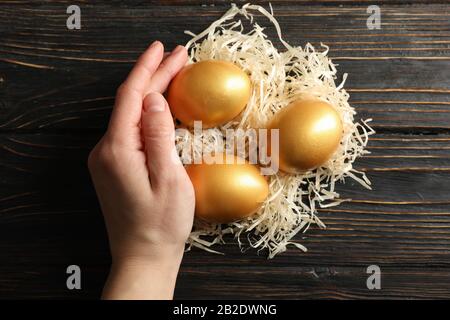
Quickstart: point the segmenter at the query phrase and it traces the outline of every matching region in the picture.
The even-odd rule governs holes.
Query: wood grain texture
[[[0,130],[19,129],[77,129],[81,128],[104,129],[113,101],[115,89],[122,80],[140,52],[154,39],[163,39],[168,49],[189,39],[183,32],[187,26],[194,32],[199,32],[222,14],[229,6],[152,6],[141,3],[131,6],[115,6],[108,2],[83,5],[81,31],[68,31],[65,27],[67,2],[52,2],[35,5],[20,2],[1,6],[0,17],[4,23],[0,48],[0,93]],[[298,46],[310,42],[318,48],[321,42],[330,46],[330,55],[339,66],[340,74],[335,82],[341,82],[343,73],[350,74],[346,86],[352,94],[351,101],[362,117],[374,117],[373,125],[380,132],[395,130],[401,132],[449,130],[450,116],[449,81],[450,57],[450,11],[446,5],[410,6],[382,6],[382,30],[367,30],[366,25],[366,7],[302,6],[293,4],[274,7],[287,41]],[[274,28],[267,28],[268,36],[275,38]],[[267,26],[267,21],[259,19],[262,24]],[[127,33],[126,37],[116,36]],[[13,79],[24,79],[19,82]]]
[[[313,228],[295,239],[310,249],[304,254],[292,249],[271,261],[251,250],[241,254],[234,239],[227,237],[227,243],[220,248],[226,255],[212,255],[196,249],[186,254],[177,288],[177,298],[233,298],[252,298],[255,291],[260,292],[259,298],[300,298],[331,297],[335,298],[370,297],[398,298],[402,296],[428,298],[448,297],[448,282],[440,281],[450,274],[450,195],[448,184],[450,177],[450,135],[377,135],[370,143],[371,155],[360,160],[356,167],[367,172],[373,184],[373,191],[367,192],[351,181],[337,187],[344,199],[352,199],[338,207],[320,210],[320,216],[327,226],[326,230]],[[109,264],[107,244],[100,213],[85,165],[86,156],[99,137],[95,134],[77,136],[70,134],[22,134],[0,134],[0,166],[2,170],[2,183],[0,187],[0,250],[7,263],[0,266],[0,273],[5,281],[0,292],[6,295],[52,297],[94,297],[98,294]],[[75,262],[84,268],[86,289],[78,293],[64,291],[64,267]],[[365,268],[371,264],[376,264],[389,270],[383,281],[383,291],[376,294],[365,287]],[[40,280],[51,285],[40,289]],[[233,276],[226,276],[232,271]]]
[[[313,228],[295,239],[309,248],[307,254],[291,248],[271,261],[251,250],[241,253],[232,237],[220,248],[226,255],[214,255],[195,249],[185,255],[175,295],[179,298],[450,298],[450,79],[450,6],[443,1],[382,1],[382,30],[366,30],[367,1],[281,1],[271,1],[288,43],[300,45],[310,42],[317,47],[322,42],[330,46],[330,53],[340,72],[336,81],[341,82],[343,73],[349,74],[345,87],[360,118],[373,118],[373,125],[378,133],[371,140],[368,148],[372,153],[357,162],[356,167],[367,174],[372,182],[373,191],[364,190],[349,179],[337,189],[347,201],[337,207],[320,210],[319,215],[327,226],[326,230]],[[7,1],[0,4],[0,142],[0,298],[98,298],[110,261],[102,218],[86,167],[87,154],[105,129],[114,100],[115,91],[140,52],[154,39],[161,39],[169,50],[189,38],[182,31],[188,27],[198,33],[229,8],[224,0],[207,2],[181,0],[159,2],[78,1],[82,11],[82,30],[69,32],[65,27],[67,1]],[[83,271],[83,291],[68,291],[65,286],[65,268],[71,264],[79,264]],[[377,263],[382,269],[382,291],[371,291],[366,288],[366,266]],[[272,29],[267,29],[269,37],[276,36]]]

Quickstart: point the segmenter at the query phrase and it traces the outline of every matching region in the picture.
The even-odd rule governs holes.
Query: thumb
[[[166,100],[160,93],[152,92],[147,95],[144,100],[142,117],[141,122],[142,133],[147,161],[147,165],[149,172],[151,185],[155,186],[168,179],[176,173],[174,166],[182,164],[178,157],[173,157],[176,153],[175,144],[175,133],[173,120]]]

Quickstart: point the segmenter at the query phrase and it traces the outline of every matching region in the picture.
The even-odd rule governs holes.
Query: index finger
[[[153,74],[157,69],[163,57],[164,49],[161,42],[155,41],[139,58],[125,81],[119,88],[116,95],[115,104],[112,113],[108,129],[108,131],[117,138],[126,141],[127,137],[134,136],[134,131],[138,127],[141,118],[143,98],[150,83]]]
[[[135,65],[132,70],[123,84],[125,86],[129,86],[135,90],[143,93],[150,83],[152,77],[154,73],[157,69],[161,62],[163,58],[164,52],[164,48],[161,42],[155,40],[150,46],[138,59]]]

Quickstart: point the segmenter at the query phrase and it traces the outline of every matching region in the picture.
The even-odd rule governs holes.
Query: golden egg
[[[339,114],[331,105],[324,101],[317,99],[307,99],[294,101],[286,107],[280,110],[274,117],[270,123],[269,128],[275,128],[279,129],[279,156],[278,163],[281,170],[290,173],[296,173],[315,168],[323,164],[330,159],[338,147],[342,138],[343,132],[343,125]]]
[[[190,164],[185,168],[194,186],[196,202],[195,211],[196,217],[202,220],[215,223],[229,223],[246,217],[256,212],[260,207],[268,195],[269,189],[266,179],[261,175],[258,167],[247,162],[240,158],[243,163],[237,162],[238,157],[230,155],[229,162],[206,164],[208,163],[194,164]],[[220,157],[225,157],[221,153]]]
[[[194,121],[200,120],[204,128],[212,127],[226,123],[236,117],[245,107],[251,95],[251,84],[249,76],[241,69],[231,62],[216,60],[206,60],[185,66],[174,78],[169,87],[167,97],[173,115],[185,125],[192,126]]]

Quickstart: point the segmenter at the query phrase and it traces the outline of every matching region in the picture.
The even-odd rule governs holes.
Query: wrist
[[[178,250],[171,252],[161,252],[155,253],[155,252],[144,255],[118,255],[112,258],[112,264],[111,269],[121,269],[125,268],[129,269],[140,270],[144,272],[147,270],[171,272],[178,272],[179,267],[182,259],[184,250]]]
[[[163,250],[153,251],[146,254],[137,256],[125,255],[114,256],[110,273],[103,294],[103,299],[172,299],[175,285],[184,250],[184,245],[181,249],[177,248],[166,248]]]
[[[165,243],[150,241],[140,241],[134,237],[132,238],[123,238],[118,241],[110,241],[112,259],[113,265],[121,265],[125,264],[130,265],[135,264],[143,267],[147,266],[156,267],[160,265],[164,268],[175,263],[180,264],[185,250],[185,243]]]

